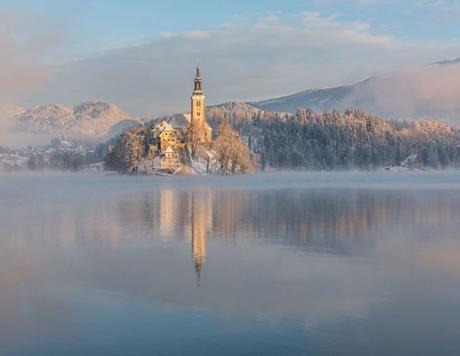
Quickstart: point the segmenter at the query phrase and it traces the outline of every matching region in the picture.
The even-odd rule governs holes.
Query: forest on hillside
[[[459,134],[454,126],[435,120],[409,121],[399,121],[387,120],[356,110],[349,110],[342,112],[317,113],[304,109],[299,109],[296,114],[267,112],[243,103],[229,103],[211,107],[207,111],[207,119],[216,136],[221,122],[228,121],[247,144],[250,150],[257,158],[259,169],[310,169],[325,170],[358,168],[363,169],[375,169],[381,167],[400,166],[408,156],[416,157],[421,166],[428,168],[442,168],[456,165],[460,158],[458,150]],[[148,138],[152,123],[126,130],[110,142],[106,163],[110,168],[122,171],[133,171],[146,156],[148,149]]]
[[[368,169],[383,167],[399,166],[408,156],[416,157],[422,166],[428,168],[440,168],[456,165],[460,158],[458,150],[459,134],[454,126],[437,120],[403,121],[386,120],[357,110],[348,110],[342,113],[335,111],[324,113],[317,113],[301,108],[295,114],[266,112],[246,104],[230,103],[209,108],[208,113],[208,120],[214,128],[223,120],[229,120],[235,128],[246,141],[252,151],[258,155],[260,168],[289,169],[349,169],[353,168]]]

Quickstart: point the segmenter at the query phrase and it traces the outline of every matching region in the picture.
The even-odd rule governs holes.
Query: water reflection
[[[169,191],[158,193],[154,192],[144,197],[144,212],[155,212],[159,214],[142,216],[140,209],[132,214],[139,217],[132,220],[137,224],[141,221],[158,221],[161,239],[165,240],[176,239],[182,236],[192,241],[192,250],[197,271],[201,270],[206,253],[206,236],[244,246],[248,239],[258,240],[333,253],[348,253],[347,248],[354,245],[351,241],[367,239],[368,242],[392,228],[411,228],[410,222],[418,225],[437,226],[458,221],[460,204],[449,196],[449,192],[403,192],[399,190],[372,191],[363,189],[349,190],[334,189],[334,190],[317,190],[239,191]],[[116,219],[126,226],[126,212],[124,208]]]
[[[111,182],[97,180],[84,185],[44,181],[38,184],[29,177],[0,187],[0,354],[30,354],[19,346],[42,347],[52,344],[56,347],[70,346],[84,354],[105,350],[99,343],[101,339],[118,346],[122,355],[130,352],[120,344],[129,341],[148,350],[145,354],[168,354],[167,337],[190,338],[189,345],[198,342],[212,349],[212,338],[237,353],[255,349],[266,354],[288,354],[288,345],[298,345],[298,354],[308,351],[307,342],[316,351],[328,354],[367,354],[355,346],[364,343],[368,354],[397,354],[401,351],[430,350],[428,342],[458,350],[446,335],[458,335],[453,326],[460,311],[460,237],[460,197],[458,189],[396,189],[344,188],[222,189],[218,187],[155,185],[149,181],[137,182],[127,178],[108,189],[100,188]],[[244,349],[236,348],[244,334],[248,339]],[[80,349],[80,338],[95,349]],[[394,350],[385,343],[390,339],[398,340]],[[271,343],[273,349],[261,350],[263,343]],[[406,330],[419,335],[417,343]],[[178,347],[176,354],[186,353],[187,349]],[[239,340],[233,340],[236,330],[240,330]]]
[[[411,222],[417,224],[438,225],[456,220],[460,209],[459,204],[448,191],[406,192],[399,190],[334,189],[280,190],[257,191],[241,190],[235,191],[162,189],[133,194],[116,194],[104,195],[90,191],[79,198],[71,192],[62,193],[56,197],[30,197],[8,201],[0,206],[2,235],[9,234],[16,243],[30,239],[39,239],[72,242],[85,239],[110,241],[114,243],[133,238],[133,234],[148,234],[163,241],[191,239],[191,231],[209,232],[212,238],[243,244],[248,239],[258,239],[297,245],[307,244],[319,246],[327,240],[345,241],[357,239],[383,227]],[[28,195],[27,189],[22,195]]]
[[[208,229],[212,228],[212,196],[211,194],[200,192],[202,193],[192,193],[190,197],[190,202],[191,206],[189,209],[191,213],[191,230],[192,248],[193,258],[197,280],[197,286],[200,286],[200,278],[206,255],[206,240]]]

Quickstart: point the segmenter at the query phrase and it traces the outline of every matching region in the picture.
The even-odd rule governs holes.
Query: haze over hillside
[[[252,105],[266,111],[294,113],[297,109],[302,107],[321,112],[334,110],[344,111],[349,108],[356,108],[391,119],[442,119],[458,124],[460,120],[460,59],[437,62],[429,65],[407,67],[387,72],[353,84],[320,89],[309,89],[285,96],[254,101],[248,101],[252,97],[262,97],[271,91],[280,90],[274,82],[263,89],[248,91],[251,86],[243,81],[238,84],[240,100],[233,100],[235,95],[222,89],[223,81],[215,82],[222,75],[214,63],[204,66],[203,74],[206,79],[206,90],[208,94],[209,103],[216,103],[228,101],[247,101]],[[102,98],[126,108],[131,114],[147,116],[160,116],[188,109],[187,99],[190,89],[190,84],[186,75],[178,82],[177,75],[168,71],[156,71],[155,75],[166,76],[155,80],[151,72],[152,63],[141,58],[143,53],[134,52],[133,56],[140,59],[135,71],[135,80],[131,77],[118,81],[126,62],[122,61],[117,67],[117,73],[105,73],[111,69],[95,59],[95,63],[79,62],[69,65],[52,91],[55,97],[64,102],[71,102],[82,99],[80,93],[85,93],[85,98]],[[117,85],[116,95],[111,95],[112,88],[106,87],[108,81],[103,81],[104,86],[93,86],[92,80],[102,75],[104,73],[104,78],[112,78]],[[308,75],[309,69],[297,73],[298,77],[305,77],[305,88],[309,87]],[[177,68],[181,72],[185,66],[181,62]],[[80,83],[84,83],[86,88],[79,88]],[[45,96],[41,101],[49,101]],[[284,73],[289,77],[293,73]],[[289,90],[285,85],[282,90]],[[238,76],[243,73],[233,73]],[[299,87],[298,83],[293,87]]]
[[[71,107],[55,104],[41,105],[29,110],[19,108],[15,108],[14,120],[16,121],[16,129],[24,130],[35,133],[48,134],[51,136],[62,136],[73,138],[101,140],[114,135],[127,126],[139,123],[138,119],[124,112],[114,104],[94,101],[90,101]]]
[[[353,108],[390,119],[442,119],[457,124],[460,119],[460,59],[435,62],[430,65],[396,71],[383,77],[373,77],[352,85],[323,89],[311,89],[287,96],[250,103],[234,102],[208,107],[210,124],[217,128],[217,123],[213,122],[213,111],[218,110],[243,120],[247,117],[271,118],[267,113],[278,113],[274,116],[284,116],[288,118],[300,108],[306,108],[318,112],[323,112],[335,110],[342,111]],[[88,101],[73,107],[54,104],[41,105],[29,110],[15,106],[10,108],[9,112],[15,119],[15,127],[28,132],[43,133],[53,136],[64,136],[70,138],[80,138],[101,141],[115,135],[125,128],[139,123],[139,117],[125,112],[113,104],[99,101]],[[158,117],[153,110],[148,117],[153,118]]]
[[[250,104],[267,111],[284,111],[293,113],[300,107],[309,108],[315,111],[330,111],[334,109],[342,111],[348,108],[358,108],[376,115],[381,115],[388,118],[407,118],[411,119],[432,118],[443,119],[458,123],[460,119],[460,57],[459,59],[439,62],[426,66],[405,69],[393,72],[381,77],[374,77],[351,85],[320,89],[311,89],[282,97],[259,101]]]

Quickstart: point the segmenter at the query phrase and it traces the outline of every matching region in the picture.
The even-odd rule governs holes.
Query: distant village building
[[[456,147],[455,158],[454,163],[455,161],[455,166],[458,167],[460,166],[460,144],[457,144]]]
[[[164,155],[161,159],[160,166],[161,169],[176,169],[181,166],[180,165],[180,161],[179,156],[177,150],[174,150],[171,146],[167,146],[169,147],[164,151]]]
[[[414,153],[412,153],[401,162],[401,166],[410,169],[420,169],[423,167],[423,163],[420,158],[418,154]]]
[[[149,153],[151,157],[158,158],[159,164],[158,168],[168,170],[175,170],[179,168],[185,160],[187,154],[188,144],[194,141],[200,144],[206,144],[211,142],[212,136],[212,129],[206,121],[206,107],[205,96],[202,89],[202,82],[199,67],[197,66],[194,84],[194,90],[191,97],[191,113],[177,114],[165,119],[158,123],[152,128],[149,149]]]

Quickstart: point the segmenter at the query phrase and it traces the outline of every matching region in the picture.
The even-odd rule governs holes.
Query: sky
[[[65,0],[0,0],[0,7],[4,12],[24,14],[32,18],[40,18],[53,23],[69,37],[68,45],[60,49],[68,57],[75,58],[92,55],[108,49],[125,47],[145,43],[165,33],[176,33],[192,31],[214,31],[224,24],[244,18],[250,21],[256,21],[271,14],[296,14],[304,12],[315,12],[326,18],[331,17],[345,23],[364,23],[369,24],[373,33],[387,35],[399,40],[456,42],[460,41],[460,27],[457,23],[460,12],[460,0],[310,0],[225,0],[221,1],[205,0],[198,1],[182,0],[157,1],[145,0]]]
[[[11,100],[27,106],[45,102],[61,102],[65,104],[75,104],[82,100],[94,99],[111,101],[136,114],[159,114],[186,109],[188,104],[182,97],[188,97],[195,64],[199,60],[209,91],[209,102],[264,99],[311,88],[326,87],[352,83],[380,73],[398,68],[460,57],[460,0],[253,0],[189,1],[179,0],[159,1],[137,0],[0,0],[0,17],[3,23],[0,46],[2,52],[11,52],[11,58],[21,58],[25,69],[20,70],[15,63],[15,73],[30,73],[33,78],[47,77],[39,85],[34,81],[34,88],[26,80],[23,90],[16,90]],[[0,80],[6,78],[0,71]],[[7,67],[2,72],[12,72]]]

